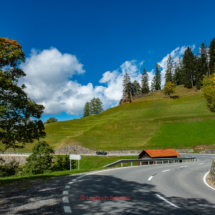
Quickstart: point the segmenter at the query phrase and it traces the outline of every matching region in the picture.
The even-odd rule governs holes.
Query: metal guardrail
[[[33,153],[18,153],[4,152],[5,153],[0,152],[0,156],[3,155],[11,155],[12,156],[23,155],[28,156],[26,155],[30,155]]]
[[[192,156],[187,156],[185,157],[169,158],[151,158],[135,159],[122,159],[106,165],[103,167],[111,167],[116,165],[120,163],[121,163],[121,166],[123,166],[123,163],[131,163],[131,166],[133,166],[133,162],[140,162],[140,165],[146,164],[150,165],[151,164],[155,164],[162,163],[160,164],[169,163],[185,162],[189,160],[190,161],[195,161],[196,159],[196,157]]]

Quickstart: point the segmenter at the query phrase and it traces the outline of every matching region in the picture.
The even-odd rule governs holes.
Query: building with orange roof
[[[181,155],[178,153],[173,149],[151,149],[147,150],[141,150],[143,151],[139,154],[138,159],[147,158],[176,158]]]

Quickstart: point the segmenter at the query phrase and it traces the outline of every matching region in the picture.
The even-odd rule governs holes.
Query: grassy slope
[[[213,130],[210,128],[214,126],[214,121],[209,121],[214,119],[215,115],[207,110],[206,104],[205,100],[201,97],[200,92],[197,92],[193,89],[188,89],[178,86],[174,95],[175,97],[179,96],[179,98],[173,99],[168,99],[160,92],[156,92],[135,100],[131,103],[111,108],[98,115],[67,121],[58,122],[46,125],[47,137],[44,139],[56,149],[66,145],[81,145],[88,148],[98,150],[119,150],[134,149],[153,148],[161,147],[165,148],[169,147],[186,148],[201,144],[215,144],[215,138],[213,138]],[[28,152],[32,149],[32,144],[28,144],[23,151]]]

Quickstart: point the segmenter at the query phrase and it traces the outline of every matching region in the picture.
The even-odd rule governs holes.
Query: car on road
[[[97,151],[96,154],[99,155],[107,155],[107,152],[103,151]]]

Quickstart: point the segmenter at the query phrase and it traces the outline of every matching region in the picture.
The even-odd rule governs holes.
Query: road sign
[[[78,160],[78,171],[80,169],[80,165],[81,155],[72,154],[71,153],[69,157],[70,159],[70,171],[71,169],[71,161],[74,160]]]

